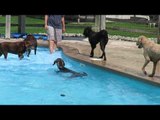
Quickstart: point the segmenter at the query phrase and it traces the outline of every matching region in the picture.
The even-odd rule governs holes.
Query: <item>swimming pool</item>
[[[57,51],[53,54],[50,54],[48,48],[44,48],[38,47],[37,54],[35,56],[32,50],[30,57],[24,56],[23,60],[19,60],[17,55],[12,54],[8,54],[8,58],[6,61],[1,55],[0,60],[0,105],[155,105],[160,104],[160,87],[156,86],[124,76],[123,75],[97,68],[90,65],[75,61],[64,55],[62,51]],[[57,73],[58,69],[56,65],[52,65],[54,60],[59,57],[63,58],[66,64],[66,67],[79,72],[87,72],[88,76],[72,78],[73,79],[69,78],[70,74],[68,73]]]

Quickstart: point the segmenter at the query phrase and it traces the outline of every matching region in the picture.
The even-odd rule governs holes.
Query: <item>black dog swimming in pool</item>
[[[59,67],[60,72],[68,73],[72,73],[71,77],[70,75],[71,79],[73,77],[80,77],[87,76],[87,73],[83,72],[83,73],[76,72],[65,67],[65,63],[61,58],[57,58],[54,62],[53,65],[57,64],[58,69]]]
[[[94,55],[94,49],[96,48],[96,44],[100,43],[100,47],[102,51],[102,55],[98,58],[103,58],[104,56],[104,61],[106,61],[106,59],[105,48],[108,42],[108,32],[105,30],[101,30],[98,32],[93,31],[91,27],[86,27],[84,30],[83,35],[86,37],[88,37],[90,45],[91,45],[91,50],[90,57],[93,57]]]

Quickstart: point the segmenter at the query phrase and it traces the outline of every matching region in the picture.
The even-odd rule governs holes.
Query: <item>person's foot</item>
[[[50,55],[51,54],[55,52],[55,49],[51,49],[50,51]]]

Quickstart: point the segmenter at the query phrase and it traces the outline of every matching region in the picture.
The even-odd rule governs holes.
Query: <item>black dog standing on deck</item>
[[[74,77],[78,77],[87,76],[87,73],[83,72],[84,73],[79,73],[69,69],[65,67],[63,66],[65,66],[65,62],[60,58],[58,58],[54,61],[53,65],[57,64],[58,69],[59,67],[60,72],[68,73],[72,73],[71,78]]]
[[[106,45],[108,42],[108,32],[106,30],[102,30],[98,32],[93,31],[91,27],[86,27],[84,30],[83,35],[86,37],[88,37],[91,47],[91,50],[90,57],[93,57],[94,55],[94,50],[96,47],[96,43],[97,45],[100,41],[100,47],[102,51],[102,55],[98,58],[103,58],[103,56],[105,61],[106,61],[106,57],[105,50]]]

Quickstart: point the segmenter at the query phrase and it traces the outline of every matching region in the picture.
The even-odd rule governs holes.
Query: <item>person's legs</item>
[[[52,54],[53,53],[56,46],[55,39],[55,32],[53,27],[49,26],[48,25],[48,29],[47,33],[48,31],[49,44],[50,53]]]
[[[54,51],[54,49],[55,45],[53,40],[49,40],[49,48],[51,55]]]
[[[58,48],[58,44],[62,39],[62,29],[56,29],[56,37],[55,35],[56,39],[56,43],[57,41],[56,45]]]

